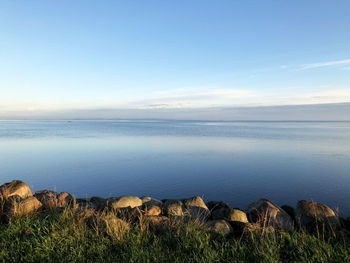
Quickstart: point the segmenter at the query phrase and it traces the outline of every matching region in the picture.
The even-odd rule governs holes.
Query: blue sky
[[[207,1],[201,0],[153,1],[30,1],[2,0],[0,5],[0,112],[3,116],[12,112],[37,112],[71,110],[116,109],[195,109],[215,107],[246,107],[350,102],[350,1],[260,1]]]

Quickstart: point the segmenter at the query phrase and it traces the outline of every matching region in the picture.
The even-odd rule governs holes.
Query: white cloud
[[[140,101],[134,102],[134,105],[140,108],[185,108],[185,107],[189,108],[208,107],[228,105],[239,105],[243,103],[247,100],[258,97],[258,94],[255,92],[250,90],[232,89],[226,89],[214,87],[190,87],[188,88],[182,88],[155,92],[146,98]]]
[[[329,61],[325,62],[313,63],[309,64],[305,64],[301,66],[300,70],[304,70],[323,67],[335,66],[339,65],[350,64],[350,59],[344,59],[346,60]]]

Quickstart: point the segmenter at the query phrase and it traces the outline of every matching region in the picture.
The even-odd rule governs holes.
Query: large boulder
[[[232,228],[230,224],[227,221],[223,220],[213,220],[209,221],[205,224],[208,226],[209,230],[219,233],[223,233],[227,235],[228,234],[232,233]]]
[[[318,224],[325,224],[328,226],[333,226],[337,227],[341,224],[339,218],[332,209],[325,205],[315,202],[304,200],[302,200],[297,203],[296,216],[297,222],[303,227],[309,228],[317,225]]]
[[[13,180],[12,182],[8,183],[6,183],[0,186],[0,193],[1,199],[6,199],[12,196],[18,196],[24,199],[25,198],[32,196],[32,193],[28,185],[22,181],[18,180]]]
[[[274,204],[270,201],[266,199],[261,199],[251,204],[248,208],[247,214],[251,222],[257,222],[264,226],[271,226],[283,229],[289,231],[294,231],[294,224],[292,218],[281,208]]]
[[[42,207],[42,204],[36,197],[32,196],[28,197],[24,199],[17,195],[8,198],[5,203],[5,207],[4,212],[8,219],[9,218],[16,217],[25,215],[30,213]]]
[[[133,196],[122,196],[120,197],[114,198],[110,198],[107,200],[108,204],[109,207],[116,210],[119,209],[126,208],[130,208],[141,207],[142,205],[142,201],[139,197]]]

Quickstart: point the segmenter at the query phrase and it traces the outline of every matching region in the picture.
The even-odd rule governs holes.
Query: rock
[[[53,208],[57,207],[57,193],[53,191],[47,190],[43,190],[35,192],[34,196],[40,201],[45,208]]]
[[[116,209],[125,208],[130,208],[141,207],[142,205],[142,200],[139,198],[135,196],[120,196],[122,197],[114,198],[110,198],[107,200],[108,204],[109,207],[116,210]]]
[[[224,202],[220,201],[211,201],[207,203],[207,206],[210,211],[211,211],[222,208],[231,208],[230,205]]]
[[[185,208],[183,202],[180,200],[165,200],[164,204],[163,205],[165,212],[168,217],[172,219],[184,219],[185,213]]]
[[[230,224],[227,221],[223,220],[211,220],[206,223],[210,230],[219,233],[223,233],[227,235],[228,234],[232,233],[232,228]]]
[[[186,219],[184,220],[191,219],[198,220],[202,221],[206,219],[210,214],[209,210],[200,196],[196,196],[191,198],[178,200],[164,200],[163,208],[164,208],[166,215],[173,219]]]
[[[97,210],[103,210],[105,208],[106,204],[106,201],[108,201],[104,198],[93,196],[95,197],[91,197],[89,201],[95,206]]]
[[[289,214],[293,221],[295,221],[295,209],[292,207],[288,205],[282,205],[281,208],[288,214]]]
[[[34,196],[42,203],[45,208],[60,208],[64,207],[68,205],[72,202],[73,198],[69,193],[63,192],[59,194],[53,191],[47,190],[43,190],[35,192]]]
[[[281,208],[274,204],[270,201],[266,199],[260,199],[248,207],[247,214],[249,218],[252,222],[257,222],[264,226],[272,226],[280,228],[289,231],[294,231],[294,226],[292,218]]]
[[[6,199],[12,196],[14,196],[16,195],[24,199],[33,195],[28,185],[22,181],[18,180],[13,180],[12,182],[8,183],[6,183],[0,186],[0,197],[1,195],[3,199]]]
[[[152,206],[149,208],[146,207],[145,211],[145,215],[148,216],[157,216],[161,214],[162,212],[161,208],[158,206]]]
[[[340,224],[339,218],[332,209],[325,205],[320,203],[303,200],[298,202],[296,212],[296,217],[297,221],[301,226],[306,227],[312,227],[318,224],[325,224],[329,226],[333,226],[338,227]]]
[[[162,201],[155,199],[154,199],[150,197],[143,197],[141,198],[143,206],[144,207],[148,207],[157,206],[161,207],[162,205]]]
[[[8,198],[5,203],[5,215],[9,218],[21,216],[28,214],[42,207],[42,204],[36,197],[32,196],[28,197],[24,199],[17,195]]]
[[[248,222],[247,216],[245,212],[241,210],[237,209],[228,208],[224,207],[221,207],[221,208],[213,210],[211,216],[212,214],[212,219],[215,220],[224,219],[228,221],[232,221],[246,223]]]
[[[208,208],[201,197],[197,196],[194,197],[182,200],[185,207],[186,211],[188,211],[192,219],[201,221],[205,220],[209,217],[210,213],[209,209]]]
[[[61,207],[65,207],[71,204],[72,204],[73,200],[74,200],[73,196],[66,192],[60,192],[62,193],[58,194],[57,199],[57,206],[63,208]]]
[[[231,222],[237,222],[248,223],[248,221],[246,213],[238,209],[230,209],[230,210],[227,216],[227,220]]]
[[[162,212],[162,202],[158,200],[154,199],[150,197],[142,197],[141,199],[143,203],[142,208],[142,209],[145,213],[145,215],[150,216],[157,216],[161,214]]]
[[[144,196],[139,198],[141,199],[141,200],[143,204],[146,202],[148,202],[152,200],[152,197],[148,197],[147,195],[146,197]]]

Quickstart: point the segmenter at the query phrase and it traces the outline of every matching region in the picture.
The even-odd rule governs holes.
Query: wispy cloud
[[[191,108],[226,105],[239,104],[243,102],[248,99],[253,98],[259,96],[255,92],[250,90],[232,89],[212,87],[190,87],[188,88],[182,88],[170,90],[161,91],[153,93],[145,99],[135,102],[135,106],[139,107],[152,108],[156,107],[161,108],[184,108],[186,107]]]
[[[344,59],[346,60],[329,61],[325,62],[313,63],[309,64],[305,64],[301,66],[300,70],[305,70],[309,69],[325,67],[336,66],[341,65],[350,64],[350,59]]]

